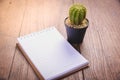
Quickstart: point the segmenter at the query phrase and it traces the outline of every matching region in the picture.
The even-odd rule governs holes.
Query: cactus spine
[[[82,22],[86,17],[86,9],[83,5],[79,4],[75,4],[71,6],[69,10],[69,16],[71,24],[76,25],[80,25]]]

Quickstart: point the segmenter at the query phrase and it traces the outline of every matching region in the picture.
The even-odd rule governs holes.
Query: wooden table
[[[22,35],[25,35],[30,33],[33,32],[41,30],[51,26],[55,26],[64,37],[67,38],[64,24],[64,20],[68,15],[68,8],[69,8],[71,4],[75,3],[80,2],[86,6],[88,11],[87,13],[87,17],[89,20],[90,24],[88,29],[87,30],[84,40],[82,44],[76,46],[77,49],[80,49],[81,53],[85,58],[89,60],[90,63],[88,68],[79,71],[62,79],[63,80],[120,80],[120,0],[0,0],[0,80],[39,80],[39,79],[29,64],[16,46],[17,41],[16,38]]]

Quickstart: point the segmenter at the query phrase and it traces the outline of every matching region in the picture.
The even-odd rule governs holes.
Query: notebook
[[[40,79],[47,80],[53,80],[61,78],[72,73],[81,69],[87,66],[89,62],[75,49],[71,46],[68,42],[59,32],[55,27],[51,27],[46,29],[45,29],[41,31],[32,33],[21,37],[17,38],[18,42],[18,46],[22,52],[25,57],[31,65],[34,70]]]

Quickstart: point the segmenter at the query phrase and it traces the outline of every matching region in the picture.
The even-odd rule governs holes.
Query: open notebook
[[[48,28],[39,32],[37,32],[23,36],[17,38],[18,42],[18,45],[22,52],[25,57],[31,65],[34,70],[40,78],[40,79],[49,80],[54,80],[62,77],[72,73],[81,69],[82,68],[87,66],[88,65],[88,61],[76,50],[70,45],[67,41],[58,31],[55,27],[52,27]]]

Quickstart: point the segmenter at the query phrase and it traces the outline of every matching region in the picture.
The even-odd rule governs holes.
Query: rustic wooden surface
[[[90,63],[88,68],[79,71],[62,79],[63,80],[120,80],[120,27],[120,0],[0,0],[0,80],[39,80],[39,79],[29,64],[16,46],[17,41],[16,38],[22,35],[29,34],[29,33],[41,30],[51,26],[56,26],[56,27],[65,38],[67,38],[65,29],[64,24],[64,20],[68,15],[68,8],[69,8],[71,4],[79,2],[84,4],[87,8],[88,10],[87,14],[87,18],[88,18],[90,23],[85,36],[83,43],[79,45],[75,46],[81,53],[84,57],[88,59]]]

